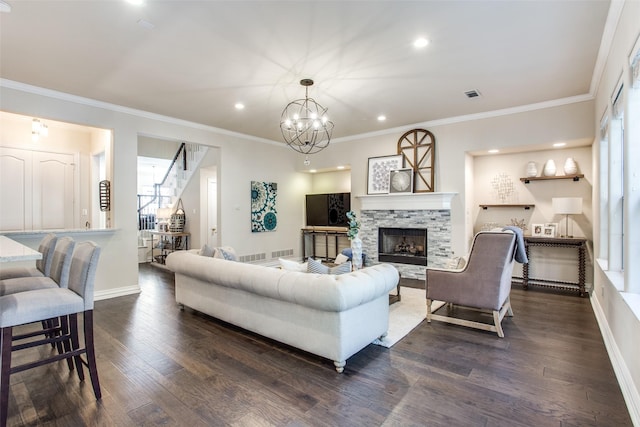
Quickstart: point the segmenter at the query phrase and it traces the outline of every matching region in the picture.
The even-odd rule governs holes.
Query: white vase
[[[362,241],[357,234],[351,239],[352,259],[352,266],[354,270],[358,270],[363,267],[362,262]]]
[[[536,177],[538,173],[537,167],[535,162],[531,161],[527,163],[526,172],[526,176],[529,177]]]
[[[554,160],[550,159],[545,164],[543,171],[543,175],[548,177],[555,176],[556,174],[556,166]]]
[[[570,157],[566,159],[564,166],[564,171],[566,175],[574,175],[576,174],[578,170],[577,165],[575,161],[572,157]]]

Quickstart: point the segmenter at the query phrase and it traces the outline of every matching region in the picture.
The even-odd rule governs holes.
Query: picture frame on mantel
[[[367,192],[367,194],[389,194],[389,189],[390,180],[389,178],[391,170],[403,169],[403,154],[398,155],[383,156],[377,157],[372,157],[368,159]]]
[[[413,169],[409,168],[390,170],[389,181],[389,194],[408,193],[413,193]]]

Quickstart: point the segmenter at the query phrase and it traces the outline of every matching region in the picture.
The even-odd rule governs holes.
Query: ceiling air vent
[[[467,97],[469,98],[473,98],[481,96],[479,91],[474,89],[475,90],[471,90],[464,92]]]

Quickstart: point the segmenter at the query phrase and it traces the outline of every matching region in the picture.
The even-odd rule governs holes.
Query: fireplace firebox
[[[378,260],[381,262],[390,262],[426,266],[427,264],[427,228],[384,228],[380,227],[378,230]]]

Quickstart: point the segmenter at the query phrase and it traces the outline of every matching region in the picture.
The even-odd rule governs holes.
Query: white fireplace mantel
[[[459,193],[453,192],[432,192],[430,193],[385,194],[367,195],[355,196],[361,203],[361,210],[451,210],[451,200]]]

